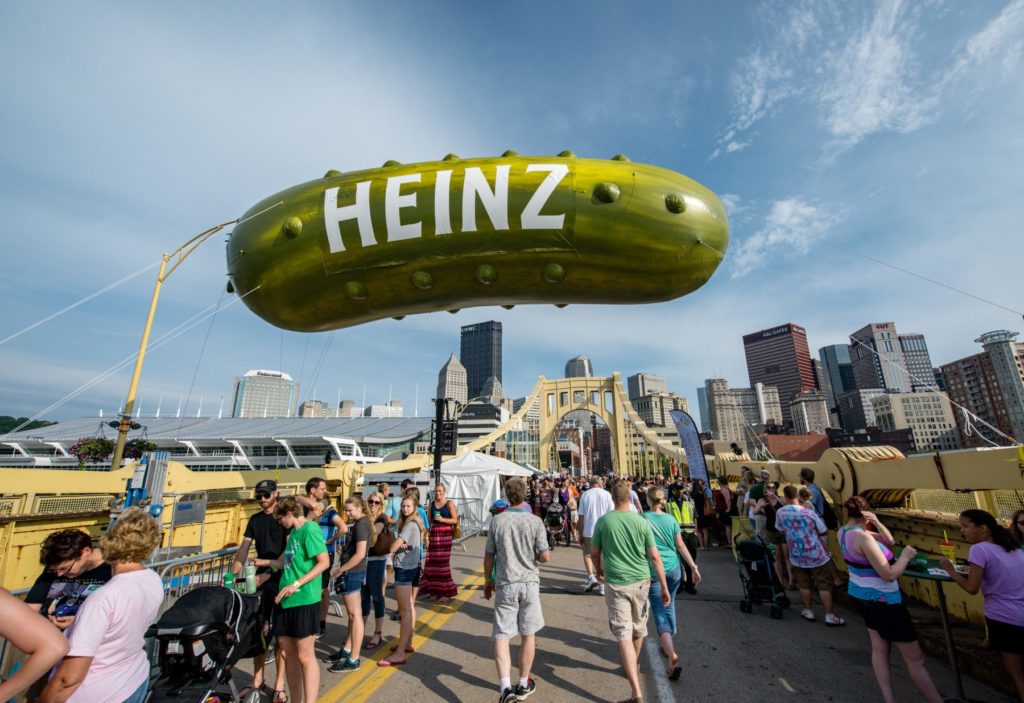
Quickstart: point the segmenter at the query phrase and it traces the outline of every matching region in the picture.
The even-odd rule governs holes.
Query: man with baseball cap
[[[276,482],[270,478],[258,482],[255,487],[255,496],[262,509],[250,517],[232,565],[232,571],[236,576],[241,572],[249,553],[250,546],[254,544],[256,549],[257,585],[262,595],[261,602],[263,610],[264,632],[268,633],[275,600],[280,588],[281,572],[273,569],[269,564],[270,560],[279,558],[285,552],[288,533],[274,516],[278,494]],[[282,650],[278,647],[275,652],[276,671],[272,700],[277,702],[280,697],[278,693],[284,691],[285,675],[285,664]],[[254,657],[253,681],[252,688],[270,693],[265,687],[263,670],[265,659],[263,653]]]

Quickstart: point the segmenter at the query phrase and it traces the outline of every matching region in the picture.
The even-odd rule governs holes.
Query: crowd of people
[[[551,556],[550,514],[560,515],[582,548],[585,575],[580,591],[601,593],[629,692],[623,703],[643,701],[637,661],[651,619],[670,681],[680,679],[683,667],[675,644],[677,592],[696,593],[702,581],[698,552],[732,545],[732,519],[746,520],[751,534],[773,548],[775,569],[783,586],[799,591],[804,621],[816,622],[813,595],[817,591],[827,627],[846,625],[834,608],[833,590],[844,587],[868,629],[873,671],[885,702],[895,701],[889,655],[894,644],[923,700],[943,700],[929,674],[897,581],[917,555],[913,546],[900,547],[864,497],[854,495],[843,504],[844,525],[815,482],[813,471],[805,468],[799,486],[772,483],[767,472],[746,473],[733,489],[726,481],[578,478],[506,479],[484,547],[484,598],[494,600],[492,633],[500,703],[523,700],[537,689],[531,671],[544,618],[540,592],[541,567]],[[385,645],[386,589],[393,584],[399,633],[377,667],[400,667],[413,652],[417,597],[447,603],[459,593],[451,571],[451,549],[459,529],[458,508],[439,485],[425,505],[411,480],[393,496],[387,484],[345,499],[342,516],[332,507],[323,478],[308,481],[304,495],[281,497],[273,480],[259,481],[255,493],[260,509],[249,518],[231,569],[238,578],[253,564],[266,635],[276,635],[274,682],[269,686],[264,674],[265,655],[255,657],[251,687],[275,703],[316,702],[321,676],[314,640],[325,635],[331,595],[339,596],[346,615],[347,633],[340,648],[325,658],[330,673],[360,670],[362,653]],[[157,521],[139,508],[129,508],[106,530],[97,544],[81,530],[62,530],[47,536],[40,553],[44,569],[22,603],[0,588],[0,634],[28,657],[0,686],[0,701],[27,689],[29,698],[47,703],[141,703],[147,694],[151,666],[144,650],[145,631],[156,618],[165,594],[159,576],[144,565],[162,538]],[[999,653],[1024,702],[1024,509],[1014,513],[1009,530],[985,510],[965,510],[960,516],[961,534],[970,547],[966,571],[945,559],[940,565],[966,593],[982,593],[990,647]],[[837,543],[849,582],[841,578],[827,545]],[[520,637],[518,679],[512,680],[511,640]],[[365,628],[372,610],[372,631]]]

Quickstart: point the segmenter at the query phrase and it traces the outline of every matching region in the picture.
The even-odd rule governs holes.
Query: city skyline
[[[503,386],[508,397],[527,395],[539,374],[556,379],[572,356],[589,355],[596,375],[643,372],[663,377],[697,409],[693,390],[713,376],[746,386],[741,335],[791,320],[806,328],[810,350],[846,342],[850,331],[879,320],[925,335],[934,366],[977,353],[976,337],[992,330],[1024,331],[1013,302],[1024,298],[1014,258],[1024,211],[1018,172],[1024,145],[1016,136],[1024,111],[1021,53],[1024,1],[956,7],[895,3],[832,5],[755,3],[728,8],[662,3],[612,8],[582,23],[580,2],[545,8],[545,21],[537,26],[534,3],[439,12],[419,6],[310,7],[300,13],[269,5],[244,15],[227,8],[5,6],[0,11],[6,109],[1,116],[0,193],[8,216],[0,250],[8,264],[0,291],[11,302],[0,328],[1,340],[127,276],[127,284],[0,345],[1,413],[33,417],[136,352],[160,255],[213,224],[233,219],[267,195],[335,168],[346,170],[459,155],[553,154],[569,148],[584,158],[618,154],[683,172],[720,194],[729,214],[732,238],[723,265],[702,289],[681,299],[654,305],[480,308],[384,321],[306,336],[269,327],[225,292],[223,237],[214,237],[165,282],[153,332],[154,342],[193,318],[202,322],[147,355],[139,392],[144,412],[185,402],[184,415],[215,408],[236,375],[251,367],[289,370],[306,391],[331,404],[337,395],[381,403],[390,396],[423,413],[441,365],[457,347],[460,327],[493,318],[504,326]],[[117,410],[128,386],[129,364],[43,418],[56,420]],[[302,50],[268,56],[264,46],[290,40]],[[310,96],[298,114],[288,95]],[[440,46],[435,36],[453,34],[463,39]],[[942,282],[931,284],[890,265]],[[279,97],[266,86],[289,85]]]

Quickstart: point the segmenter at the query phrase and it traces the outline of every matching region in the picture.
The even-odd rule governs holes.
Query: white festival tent
[[[534,476],[533,472],[509,460],[477,452],[469,452],[456,458],[443,462],[441,466],[441,480],[446,490],[447,497],[455,501],[459,508],[463,525],[463,532],[467,533],[474,529],[486,529],[491,519],[490,508],[502,496],[499,476],[517,476],[528,478]]]

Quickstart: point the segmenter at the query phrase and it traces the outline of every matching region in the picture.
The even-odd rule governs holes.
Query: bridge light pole
[[[118,435],[110,469],[119,469],[122,460],[127,436],[133,424],[132,417],[139,380],[162,284],[184,261],[191,253],[215,234],[225,227],[238,222],[238,220],[232,220],[209,229],[192,238],[173,252],[163,254],[152,297],[128,391],[118,427]],[[168,262],[175,259],[168,269]]]

